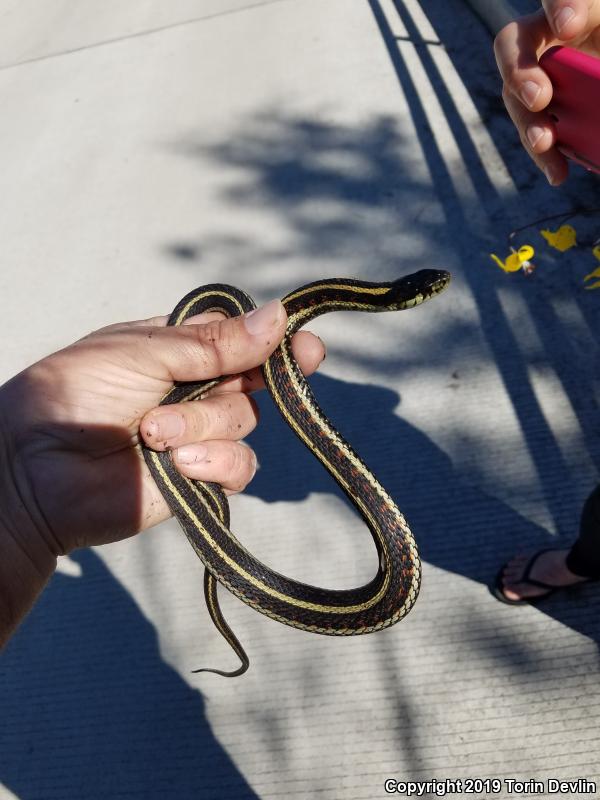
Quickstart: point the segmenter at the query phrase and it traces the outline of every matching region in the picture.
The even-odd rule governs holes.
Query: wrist
[[[19,480],[18,457],[11,447],[0,413],[0,648],[4,645],[33,605],[36,599],[52,575],[56,566],[56,555],[36,526],[30,513],[31,501]]]
[[[43,552],[41,548],[37,549],[28,546],[27,552],[22,549],[19,540],[15,538],[1,526],[0,531],[0,650],[4,645],[30,610],[52,575],[56,566],[56,559],[49,551]]]

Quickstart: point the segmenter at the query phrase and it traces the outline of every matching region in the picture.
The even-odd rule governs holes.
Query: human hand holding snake
[[[280,302],[275,300],[253,315],[227,320],[215,312],[192,318],[181,328],[166,327],[167,317],[113,325],[96,332],[24,370],[0,389],[0,645],[5,641],[32,604],[54,570],[57,556],[81,547],[117,541],[155,525],[171,515],[142,458],[141,445],[143,439],[158,450],[170,449],[177,469],[189,477],[218,482],[230,493],[243,489],[254,473],[255,458],[251,450],[239,442],[257,423],[256,409],[249,392],[264,385],[258,367],[278,345],[286,329],[286,314]],[[235,375],[221,385],[204,402],[171,407],[169,420],[158,404],[175,380],[203,380],[219,374]],[[303,332],[294,339],[294,351],[304,372],[314,372],[325,353],[319,338]]]
[[[32,603],[55,567],[57,555],[81,546],[112,542],[154,525],[166,517],[165,499],[206,568],[206,599],[214,623],[241,658],[242,666],[233,672],[211,671],[232,676],[247,670],[248,658],[221,615],[216,594],[217,580],[251,606],[274,619],[297,628],[332,635],[362,634],[388,627],[403,618],[414,605],[420,586],[420,562],[412,532],[390,496],[321,411],[304,377],[324,356],[317,340],[298,331],[315,316],[337,310],[388,311],[412,308],[446,289],[450,276],[444,271],[424,270],[392,282],[376,284],[350,279],[322,280],[301,288],[257,311],[247,294],[222,284],[202,287],[184,297],[165,324],[164,318],[111,326],[32,366],[0,390],[0,430],[3,434],[2,465],[8,478],[0,489],[5,515],[0,535],[4,569],[0,569],[0,644],[6,638]],[[254,367],[263,361],[262,376],[284,419],[341,486],[367,524],[379,554],[379,570],[371,582],[356,589],[333,591],[305,585],[274,572],[252,556],[229,530],[229,509],[224,490],[240,490],[253,475],[255,460],[249,450],[235,441],[252,430],[256,414],[245,390],[260,383]],[[202,325],[189,325],[200,314],[208,314]],[[148,469],[141,466],[142,452]]]

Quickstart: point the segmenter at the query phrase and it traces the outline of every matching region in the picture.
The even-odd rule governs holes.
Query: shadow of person
[[[392,496],[408,520],[424,561],[487,586],[502,564],[517,552],[544,547],[567,546],[550,539],[547,532],[498,499],[460,478],[447,455],[425,435],[394,413],[400,399],[397,393],[387,388],[351,383],[317,373],[309,380],[320,405],[356,450]],[[258,398],[262,421],[248,441],[258,454],[261,467],[246,491],[268,502],[305,500],[312,493],[329,493],[346,499],[333,480],[286,426],[267,394],[263,392]],[[595,641],[600,643],[600,624],[597,620],[598,596],[590,586],[578,591],[577,612],[562,593],[539,609]],[[581,614],[582,604],[594,610],[593,614]],[[498,602],[486,593],[481,602]],[[579,511],[573,508],[574,525]]]
[[[92,550],[75,551],[71,558],[81,566],[81,578],[57,573],[24,624],[3,654],[0,666],[0,781],[20,799],[93,800],[130,795],[159,800],[193,800],[231,797],[256,800],[256,796],[211,731],[205,715],[202,693],[189,687],[160,656],[156,632],[133,599]]]

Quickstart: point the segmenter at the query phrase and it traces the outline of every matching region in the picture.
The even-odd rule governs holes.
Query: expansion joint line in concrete
[[[293,0],[262,0],[241,7],[177,22],[154,28],[136,32],[122,36],[116,37],[85,45],[22,60],[7,64],[0,64],[0,71],[16,68],[20,66],[69,55],[80,52],[123,42],[128,40],[152,35],[177,28],[210,21],[220,18],[253,10],[262,7],[291,1]]]

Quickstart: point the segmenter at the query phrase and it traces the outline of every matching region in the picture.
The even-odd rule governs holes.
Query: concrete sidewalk
[[[261,302],[322,276],[359,276],[381,281],[431,265],[452,271],[452,289],[432,303],[404,314],[328,316],[313,326],[329,346],[327,362],[312,384],[323,406],[397,500],[415,532],[425,562],[422,596],[405,622],[378,635],[337,640],[294,631],[260,616],[222,592],[224,613],[250,654],[251,670],[237,681],[190,673],[197,666],[228,666],[235,661],[204,610],[201,567],[174,521],[132,540],[64,558],[52,583],[0,660],[0,800],[139,800],[370,799],[387,797],[383,781],[463,781],[461,793],[446,783],[447,796],[515,798],[529,795],[504,781],[496,793],[467,779],[539,780],[550,798],[549,779],[598,781],[600,594],[592,586],[534,607],[511,608],[494,601],[486,588],[501,563],[518,550],[567,544],[574,534],[583,500],[598,479],[600,440],[598,433],[600,292],[586,292],[582,278],[597,266],[590,249],[600,226],[593,215],[573,218],[582,246],[560,255],[538,232],[561,221],[531,225],[511,241],[536,247],[534,274],[500,272],[488,254],[508,255],[510,231],[576,206],[597,207],[597,180],[577,169],[564,187],[552,190],[528,160],[502,107],[489,33],[462,0],[272,0],[174,0],[167,6],[140,0],[127,2],[0,0],[2,232],[1,306],[5,329],[2,378],[95,328],[116,321],[167,313],[190,288],[216,280],[241,286]],[[298,579],[339,589],[369,580],[376,566],[370,538],[327,478],[276,418],[267,398],[261,398],[262,421],[252,440],[262,467],[246,493],[232,501],[233,529],[257,556]],[[572,798],[597,797],[579,783]]]

